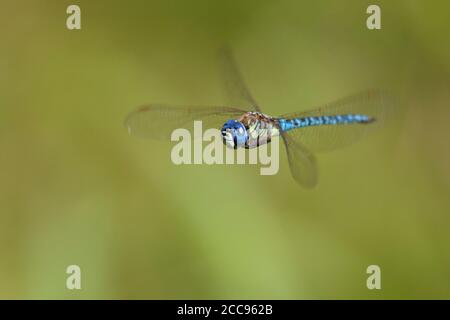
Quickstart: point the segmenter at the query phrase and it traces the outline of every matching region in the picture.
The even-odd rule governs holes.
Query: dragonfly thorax
[[[238,120],[230,120],[225,123],[221,130],[224,144],[228,147],[236,149],[240,147],[253,148],[269,143],[273,137],[279,135],[279,130],[277,120],[267,115],[257,112],[247,112],[241,116]]]

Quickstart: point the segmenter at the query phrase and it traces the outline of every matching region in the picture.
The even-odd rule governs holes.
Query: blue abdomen
[[[307,127],[311,126],[332,125],[350,124],[359,123],[371,123],[374,119],[366,115],[358,114],[346,114],[344,115],[320,116],[311,117],[307,117],[288,119],[284,119],[282,118],[278,119],[279,124],[282,131],[288,131],[293,129]]]

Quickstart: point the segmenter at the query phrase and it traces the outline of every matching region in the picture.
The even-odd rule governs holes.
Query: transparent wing
[[[237,108],[227,107],[190,107],[158,105],[147,105],[139,108],[128,115],[124,123],[130,134],[146,138],[159,139],[170,139],[171,132],[178,128],[184,128],[189,129],[193,127],[193,121],[197,120],[201,120],[203,130],[214,128],[220,129],[227,120],[234,119],[246,112]]]
[[[364,114],[375,118],[374,122],[363,124],[359,123],[342,125],[328,125],[307,127],[293,130],[286,132],[293,140],[297,140],[308,149],[314,152],[321,151],[327,151],[346,146],[351,144],[357,141],[371,132],[378,129],[383,126],[393,113],[395,105],[391,96],[386,93],[375,91],[370,91],[351,96],[346,98],[310,111],[287,114],[279,117],[288,119],[302,117],[330,115],[345,114]]]
[[[317,183],[318,179],[318,173],[316,163],[315,156],[300,143],[291,137],[287,132],[283,132],[282,137],[285,144],[288,157],[289,166],[291,171],[291,173],[296,182],[305,187],[310,188],[314,187]]]
[[[225,90],[228,96],[233,104],[246,106],[251,107],[255,110],[261,112],[260,108],[250,92],[239,69],[233,54],[229,47],[224,47],[219,51],[220,69],[223,79]]]

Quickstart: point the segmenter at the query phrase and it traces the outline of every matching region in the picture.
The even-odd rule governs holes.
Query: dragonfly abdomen
[[[374,121],[375,119],[369,116],[361,114],[346,114],[342,115],[322,116],[305,117],[289,119],[284,119],[282,118],[278,119],[279,124],[281,131],[288,131],[293,129],[307,127],[311,126],[332,125],[352,124],[357,123],[365,124]]]

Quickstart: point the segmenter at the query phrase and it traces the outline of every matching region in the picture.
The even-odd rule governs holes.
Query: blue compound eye
[[[228,120],[222,128],[222,135],[227,146],[234,148],[246,146],[245,145],[248,138],[246,129],[244,125],[240,122],[236,120]]]

